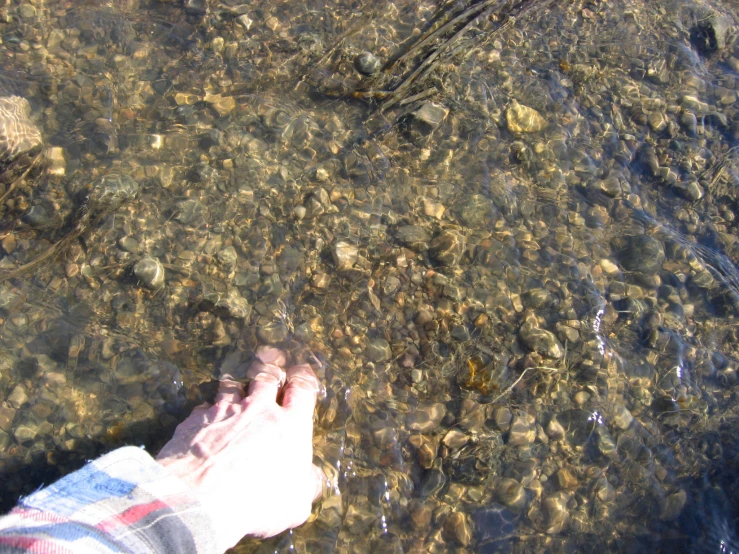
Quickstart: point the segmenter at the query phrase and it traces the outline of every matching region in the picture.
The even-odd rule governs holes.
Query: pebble
[[[514,512],[520,512],[526,509],[527,499],[525,488],[519,482],[514,479],[508,478],[503,478],[496,487],[495,492],[496,498],[503,504]]]
[[[289,332],[285,324],[281,321],[271,321],[257,326],[257,336],[263,343],[270,344],[278,344],[286,340],[289,336]]]
[[[363,52],[355,58],[355,66],[360,73],[367,76],[376,74],[381,68],[381,61],[375,55],[370,52]]]
[[[445,106],[434,102],[425,103],[410,115],[409,130],[412,137],[416,139],[424,139],[438,128],[448,115],[449,111]]]
[[[515,416],[514,417],[510,429],[508,439],[508,444],[512,446],[523,447],[530,446],[534,441],[536,437],[536,429],[534,417],[528,414],[524,414]]]
[[[465,432],[453,428],[448,431],[445,435],[442,441],[446,446],[452,449],[460,448],[469,442],[469,438]]]
[[[30,113],[31,109],[28,100],[19,96],[0,97],[0,163],[6,163],[15,159],[20,155],[28,153],[42,146],[42,138],[40,130],[30,119]],[[34,10],[33,6],[24,5]]]
[[[426,436],[421,434],[414,434],[409,437],[409,443],[416,448],[417,458],[420,466],[424,469],[429,469],[433,467],[433,463],[437,456],[437,443]]]
[[[579,484],[577,479],[568,468],[562,468],[556,472],[556,480],[560,489],[567,490],[575,489]]]
[[[32,441],[36,437],[38,433],[36,429],[26,425],[20,425],[14,429],[14,436],[16,440],[20,443],[24,443],[28,441]]]
[[[8,396],[7,399],[8,404],[13,408],[18,409],[28,402],[29,398],[24,386],[20,384],[16,385]]]
[[[466,342],[470,340],[470,336],[466,326],[462,325],[457,325],[452,328],[450,333],[452,337],[456,340],[460,342]]]
[[[669,495],[665,498],[659,518],[662,521],[673,521],[677,519],[682,512],[687,500],[687,495],[686,491],[682,489]]]
[[[431,217],[438,220],[442,219],[446,209],[444,205],[438,202],[425,198],[423,201],[423,211],[425,216]]]
[[[518,103],[515,99],[512,99],[506,112],[507,129],[514,134],[535,133],[541,131],[547,127],[547,121],[543,118],[539,112],[532,108]]]
[[[612,423],[617,427],[623,430],[627,429],[631,424],[633,420],[633,416],[629,410],[625,406],[621,405],[615,407],[613,412]]]
[[[563,439],[565,435],[565,431],[563,427],[556,418],[553,417],[546,426],[545,431],[547,435],[550,439],[557,440]]]
[[[0,429],[7,431],[11,431],[11,427],[16,414],[16,409],[0,404]]]
[[[467,546],[471,542],[472,536],[471,527],[465,514],[461,512],[452,512],[447,517],[444,523],[444,532],[446,537],[451,540],[462,546]]]
[[[458,265],[465,251],[465,241],[463,236],[458,232],[445,230],[436,235],[429,245],[429,255],[434,261],[443,266],[454,266]]]
[[[343,271],[351,269],[357,261],[359,252],[357,246],[344,241],[337,241],[334,245],[332,250],[333,258],[338,270]]]
[[[415,225],[406,225],[398,228],[396,232],[397,240],[402,244],[416,251],[422,251],[427,249],[430,236],[427,230],[423,227]]]
[[[567,506],[570,497],[569,493],[562,491],[551,494],[542,501],[542,512],[544,516],[544,532],[551,534],[561,533],[565,528],[569,522],[570,516]]]
[[[390,360],[392,357],[392,351],[389,343],[384,339],[379,338],[369,341],[365,350],[365,354],[369,360],[378,363],[384,362]]]
[[[406,420],[408,428],[414,431],[418,431],[422,433],[426,433],[437,430],[441,421],[446,413],[446,409],[444,405],[440,403],[436,403],[424,407],[420,407],[407,415]]]
[[[661,269],[661,265],[665,258],[664,247],[660,241],[648,235],[627,235],[614,240],[614,245],[617,250],[617,257],[624,268],[629,271],[645,273],[654,273]]]
[[[522,325],[518,336],[521,341],[528,349],[538,353],[548,358],[558,360],[564,356],[564,349],[555,335],[549,331],[536,327],[533,322],[527,321]]]
[[[165,271],[160,261],[156,258],[147,256],[138,261],[134,267],[134,274],[145,286],[151,289],[158,289],[163,287],[165,283]]]
[[[229,246],[219,251],[216,255],[219,262],[225,266],[230,267],[236,264],[238,257],[236,250],[233,246]]]
[[[496,426],[499,430],[504,432],[508,430],[510,426],[513,416],[510,410],[506,407],[499,407],[494,410],[493,417]]]

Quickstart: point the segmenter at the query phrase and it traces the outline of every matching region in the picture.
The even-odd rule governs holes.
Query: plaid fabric
[[[75,553],[149,553],[153,552],[182,553],[217,553],[217,543],[209,517],[184,483],[170,474],[143,450],[135,447],[123,447],[104,456],[50,486],[22,499],[17,507],[0,519],[0,552]]]

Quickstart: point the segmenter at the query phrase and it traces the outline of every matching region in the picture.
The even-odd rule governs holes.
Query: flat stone
[[[430,244],[429,250],[429,254],[434,261],[443,266],[454,266],[458,264],[465,251],[465,238],[461,233],[451,230],[445,230],[436,235]]]
[[[14,436],[16,440],[20,443],[22,443],[33,440],[37,436],[38,432],[37,429],[25,425],[21,425],[16,427],[14,431]]]
[[[536,327],[528,321],[522,325],[518,337],[524,345],[529,349],[551,359],[561,359],[564,355],[564,349],[555,335],[549,331]]]
[[[423,227],[415,225],[407,225],[399,227],[396,231],[396,235],[398,242],[416,251],[422,251],[428,249],[428,242],[431,238],[427,230]]]
[[[440,403],[436,403],[424,407],[420,407],[408,414],[406,420],[408,428],[414,431],[418,431],[422,433],[427,433],[438,429],[440,423],[446,413],[446,409],[444,405]]]
[[[447,538],[462,546],[466,546],[471,542],[472,534],[471,527],[464,513],[460,512],[452,512],[447,517],[444,523],[444,533]]]
[[[427,102],[411,114],[410,125],[411,132],[422,137],[429,135],[439,127],[450,111],[444,106],[440,104],[432,102]]]
[[[674,521],[679,517],[687,501],[687,493],[682,489],[667,496],[664,502],[659,518],[662,521]]]
[[[572,473],[568,468],[562,468],[556,472],[556,480],[560,489],[567,490],[573,489],[577,488],[578,484],[578,480]]]
[[[633,416],[629,410],[624,406],[618,406],[614,408],[612,420],[613,424],[619,428],[624,430],[628,428],[631,424],[633,420]]]
[[[450,429],[443,438],[442,442],[448,447],[454,449],[459,448],[463,446],[469,442],[469,438],[466,433],[457,429]]]
[[[541,131],[547,127],[547,122],[537,110],[518,103],[514,98],[510,104],[506,112],[506,121],[508,130],[514,134],[535,133]]]
[[[498,484],[495,490],[495,495],[498,500],[514,512],[519,512],[525,509],[527,501],[526,493],[524,488],[517,480],[509,478],[503,478]]]
[[[544,517],[544,531],[549,534],[556,534],[563,531],[570,519],[570,515],[567,506],[570,497],[569,493],[563,491],[559,491],[545,498],[542,503],[542,510]]]
[[[512,446],[524,447],[529,446],[533,443],[536,437],[536,430],[535,423],[532,416],[526,414],[515,416],[513,419],[509,433],[508,440],[508,444]]]
[[[29,398],[24,386],[18,383],[13,389],[7,398],[8,404],[13,408],[19,409],[27,402]]]
[[[349,270],[354,266],[358,259],[358,247],[350,243],[343,241],[338,241],[333,245],[332,252],[333,258],[338,270],[343,271]]]
[[[391,359],[392,355],[392,351],[388,342],[385,339],[380,338],[369,341],[365,350],[365,354],[369,360],[378,363]]]
[[[17,410],[3,405],[0,405],[0,429],[10,432],[14,418]]]

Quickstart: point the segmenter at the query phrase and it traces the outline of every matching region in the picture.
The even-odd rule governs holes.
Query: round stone
[[[381,69],[381,61],[373,53],[364,51],[355,58],[355,68],[361,73],[368,76],[376,74]]]
[[[377,363],[389,360],[392,356],[392,352],[389,343],[385,340],[380,338],[370,341],[367,345],[365,352],[366,355],[369,360]]]
[[[164,268],[161,263],[157,258],[147,256],[138,261],[134,267],[134,274],[147,288],[156,289],[163,287],[165,283],[165,273]]]

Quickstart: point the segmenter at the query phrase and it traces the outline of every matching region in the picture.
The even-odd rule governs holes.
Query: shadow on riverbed
[[[14,456],[14,450],[18,449],[15,444],[8,447],[0,464],[0,510],[3,514],[13,508],[19,497],[30,494],[41,487],[45,486],[78,469],[86,463],[116,448],[127,445],[142,446],[151,454],[156,454],[172,435],[177,424],[186,418],[195,406],[206,401],[213,402],[217,389],[217,381],[202,384],[195,399],[189,398],[186,402],[171,409],[161,410],[148,420],[134,422],[128,425],[122,423],[115,427],[106,429],[101,436],[90,436],[74,440],[73,449],[67,450],[57,445],[28,454],[24,457]]]

